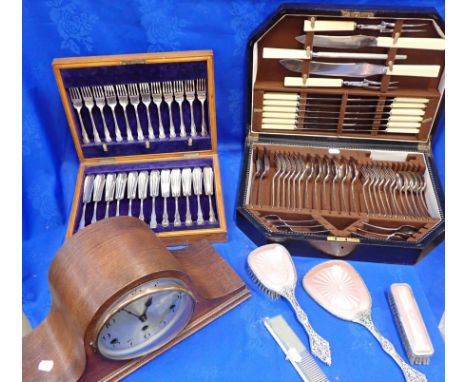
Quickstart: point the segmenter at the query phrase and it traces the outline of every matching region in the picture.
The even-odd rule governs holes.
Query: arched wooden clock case
[[[23,338],[23,381],[114,381],[122,378],[248,298],[250,293],[244,283],[207,241],[201,241],[181,250],[169,251],[147,226],[135,218],[117,217],[99,222],[84,229],[70,238],[56,254],[49,271],[49,278],[52,306],[47,318],[31,333]],[[139,358],[119,361],[106,358],[100,354],[96,345],[96,337],[104,315],[119,298],[137,286],[158,278],[170,278],[179,280],[196,302],[191,319],[178,335],[163,346]],[[44,363],[49,366],[53,365],[49,371],[43,367]]]

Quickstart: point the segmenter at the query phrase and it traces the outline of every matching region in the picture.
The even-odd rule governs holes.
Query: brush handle
[[[373,322],[371,316],[370,311],[365,311],[357,317],[356,322],[364,326],[373,334],[380,344],[382,348],[398,365],[401,369],[407,382],[426,382],[427,380],[426,376],[422,373],[413,368],[405,362],[402,358],[396,351],[392,343],[387,339],[378,331]]]
[[[312,355],[313,354],[323,362],[330,366],[331,362],[331,353],[329,343],[315,332],[310,323],[306,314],[299,304],[297,300],[293,289],[288,289],[283,295],[288,301],[294,309],[296,316],[298,320],[302,325],[307,333],[309,337],[309,341]]]

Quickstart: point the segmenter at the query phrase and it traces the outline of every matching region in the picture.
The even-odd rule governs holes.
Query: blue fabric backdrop
[[[44,319],[50,307],[50,297],[47,285],[47,271],[54,254],[63,242],[75,184],[78,162],[51,68],[51,60],[56,57],[199,49],[214,49],[217,117],[223,187],[228,220],[229,242],[215,246],[254,291],[251,299],[128,377],[127,381],[168,380],[208,381],[213,380],[300,380],[293,368],[285,361],[279,349],[261,323],[263,317],[282,313],[306,344],[305,335],[284,301],[273,302],[264,297],[250,281],[244,270],[246,256],[254,247],[253,243],[235,227],[234,215],[245,123],[244,115],[246,68],[245,54],[248,35],[282,2],[278,1],[143,0],[115,1],[65,0],[23,0],[23,308],[34,328]],[[444,380],[444,346],[436,327],[444,309],[444,248],[443,243],[416,267],[353,263],[368,285],[374,300],[374,314],[377,325],[402,353],[402,347],[386,301],[386,290],[391,282],[409,282],[413,287],[437,351],[430,366],[421,368],[432,382]],[[356,381],[394,381],[402,379],[397,368],[362,327],[340,321],[322,310],[298,287],[298,298],[310,316],[317,330],[331,342],[334,361],[332,368],[322,367],[331,380]],[[439,173],[444,181],[444,118],[434,140],[434,149]],[[434,6],[443,16],[445,3],[441,0],[425,1],[398,1],[386,2],[358,1],[353,4],[409,5]],[[319,260],[295,258],[300,278]],[[347,4],[339,1],[320,1],[324,3]]]

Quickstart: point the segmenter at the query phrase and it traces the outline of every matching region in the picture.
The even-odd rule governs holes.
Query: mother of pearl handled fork
[[[93,195],[94,209],[92,218],[91,223],[94,224],[97,220],[97,215],[96,217],[97,209],[97,205],[102,199],[103,192],[105,184],[106,176],[103,174],[99,174],[94,177],[93,191]]]
[[[81,219],[79,225],[79,229],[81,229],[85,227],[85,220],[86,208],[87,204],[91,202],[92,192],[94,180],[95,175],[87,175],[85,178],[84,182],[82,198],[83,204],[83,209]]]
[[[295,296],[295,289],[297,281],[297,275],[295,267],[291,257],[289,253],[285,247],[279,244],[267,244],[256,249],[250,253],[247,260],[249,273],[251,274],[253,280],[272,298],[284,297],[290,303],[296,314],[296,317],[303,326],[308,335],[311,351],[315,356],[325,363],[331,365],[331,353],[328,341],[324,339],[316,333],[310,324],[306,314],[299,304]]]
[[[154,229],[155,228],[157,227],[157,218],[155,210],[155,198],[159,195],[160,173],[158,170],[154,170],[150,172],[149,182],[150,186],[149,185],[150,191],[150,196],[152,199],[152,209],[150,221],[150,228]]]
[[[376,338],[386,353],[388,353],[401,369],[407,382],[427,382],[425,375],[408,365],[396,351],[390,341],[382,336],[373,323],[371,316],[371,297],[367,288],[360,276],[350,264],[344,261],[338,260],[332,260],[320,264],[311,269],[303,278],[303,285],[308,294],[322,307],[341,319],[356,322],[366,327]]]
[[[175,208],[174,221],[173,223],[175,227],[181,226],[181,222],[178,205],[178,198],[180,197],[181,191],[181,170],[179,169],[172,169],[171,172],[170,176],[171,186],[171,194],[175,199]]]
[[[161,195],[164,199],[164,206],[162,223],[161,223],[163,227],[168,227],[169,225],[169,221],[167,209],[167,198],[170,197],[170,170],[162,170],[161,173],[160,184],[161,182]]]
[[[184,168],[182,171],[182,190],[183,194],[186,198],[186,213],[185,224],[186,226],[190,226],[193,224],[191,215],[190,206],[190,199],[189,199],[192,194],[192,172],[190,168]]]
[[[143,221],[145,221],[144,216],[143,203],[146,198],[147,198],[148,188],[148,179],[149,181],[148,171],[140,171],[138,175],[138,197],[140,200],[140,210],[139,219]]]
[[[215,216],[212,204],[213,186],[213,171],[211,167],[204,167],[203,170],[203,180],[205,192],[206,195],[208,195],[209,205],[209,223],[214,225],[217,221],[215,217]]]
[[[197,197],[197,207],[198,205],[197,214],[197,224],[199,225],[203,225],[204,223],[203,212],[202,214],[200,199],[200,195],[202,195],[202,171],[200,167],[197,167],[193,169],[192,173],[192,177],[194,193]]]
[[[116,181],[116,174],[110,173],[111,174],[107,174],[106,178],[105,189],[105,201],[106,203],[105,218],[109,218],[109,206],[110,202],[114,200],[114,196]]]
[[[120,201],[124,198],[127,180],[127,174],[125,173],[120,173],[117,175],[116,182],[116,191],[115,198],[117,202],[116,211],[116,216],[120,216]]]
[[[128,216],[132,216],[132,202],[136,197],[137,186],[138,180],[138,173],[135,171],[133,171],[128,174],[127,183],[127,199],[129,200],[128,215]]]

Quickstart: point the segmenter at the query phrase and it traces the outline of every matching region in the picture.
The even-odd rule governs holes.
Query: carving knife
[[[303,49],[293,49],[273,48],[265,47],[263,50],[263,58],[268,59],[308,59],[312,57],[317,58],[333,58],[356,59],[381,60],[387,60],[388,54],[372,53],[339,52],[308,52]],[[395,58],[397,60],[403,60],[407,59],[407,55],[398,54]]]
[[[440,69],[440,65],[394,65],[391,69],[385,65],[381,65],[368,63],[339,63],[317,62],[310,63],[310,73],[314,75],[346,77],[352,77],[363,78],[385,74],[397,76],[432,77],[437,77]],[[302,73],[303,63],[301,60],[286,59],[280,61],[281,65],[293,72]]]
[[[399,37],[396,41],[391,37],[378,37],[363,35],[339,36],[315,35],[313,41],[313,46],[340,49],[358,49],[364,47],[401,48],[430,50],[445,50],[445,39],[439,38],[417,38]],[[303,44],[305,43],[305,34],[294,38],[298,41]]]

